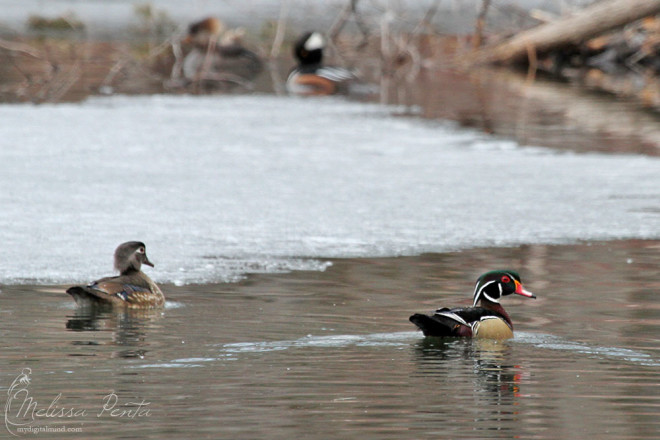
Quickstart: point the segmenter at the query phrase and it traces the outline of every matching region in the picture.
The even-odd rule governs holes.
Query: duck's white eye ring
[[[144,254],[145,253],[145,249],[144,247],[140,247],[138,250],[138,253]]]

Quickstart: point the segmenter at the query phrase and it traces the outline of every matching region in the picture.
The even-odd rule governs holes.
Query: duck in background
[[[91,305],[108,306],[117,306],[129,308],[151,308],[162,307],[165,303],[164,295],[160,289],[141,269],[142,264],[154,267],[147,257],[145,244],[137,241],[130,241],[122,244],[117,247],[114,254],[114,268],[121,274],[118,276],[102,278],[86,286],[75,286],[68,289],[67,293],[71,295],[79,306]]]
[[[222,22],[214,17],[210,17],[190,25],[187,36],[182,40],[184,47],[191,47],[183,59],[182,68],[183,76],[189,81],[211,87],[216,86],[221,88],[234,85],[240,85],[251,89],[251,82],[263,71],[263,63],[257,54],[243,47],[242,42],[244,35],[244,30],[240,29],[227,30]]]
[[[328,66],[323,66],[323,51],[326,45],[324,36],[318,32],[305,32],[296,42],[294,46],[294,56],[298,62],[298,66],[291,71],[286,82],[287,91],[292,94],[307,96],[320,95],[326,95],[348,93],[350,84],[357,80],[355,73],[345,68]]]
[[[446,337],[470,337],[488,339],[508,339],[513,337],[513,325],[509,316],[499,302],[501,297],[512,294],[516,294],[529,298],[536,298],[534,294],[523,288],[520,276],[517,272],[509,270],[496,270],[481,275],[477,280],[473,296],[473,306],[465,308],[439,308],[433,315],[417,314],[412,315],[409,320],[422,330],[425,336]]]

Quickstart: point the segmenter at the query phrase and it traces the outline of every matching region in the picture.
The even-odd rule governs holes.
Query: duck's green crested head
[[[478,279],[475,286],[474,295],[474,300],[473,305],[475,306],[481,301],[487,301],[498,304],[501,297],[512,294],[516,294],[530,298],[536,298],[534,294],[523,287],[520,275],[516,271],[510,270],[494,270],[482,274]]]

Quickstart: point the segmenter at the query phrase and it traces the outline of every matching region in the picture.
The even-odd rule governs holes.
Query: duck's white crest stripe
[[[474,298],[473,306],[476,306],[482,294],[482,293],[487,286],[493,283],[495,283],[498,281],[490,281],[486,283],[480,288],[481,289],[475,291]],[[495,303],[499,303],[499,299],[494,299],[487,295],[488,294],[483,293],[483,296],[489,300],[490,301]],[[476,290],[476,285],[475,288]],[[500,288],[501,289],[501,285]],[[501,294],[501,290],[500,291]]]
[[[485,292],[483,296],[490,301],[494,303],[499,303],[499,298],[493,298],[488,295]]]

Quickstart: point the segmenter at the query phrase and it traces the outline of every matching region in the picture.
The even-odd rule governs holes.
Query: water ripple
[[[521,343],[530,344],[538,348],[573,352],[603,359],[617,359],[646,366],[660,366],[660,362],[649,354],[625,348],[598,346],[592,346],[588,344],[580,342],[569,341],[557,336],[548,334],[525,332],[517,332],[514,341]]]
[[[371,347],[380,346],[387,346],[400,347],[409,345],[409,341],[420,334],[417,332],[398,332],[396,333],[383,333],[364,335],[340,335],[318,336],[309,335],[295,340],[256,342],[234,343],[222,345],[222,350],[229,353],[260,353],[286,350],[294,348],[341,348],[351,346]]]

